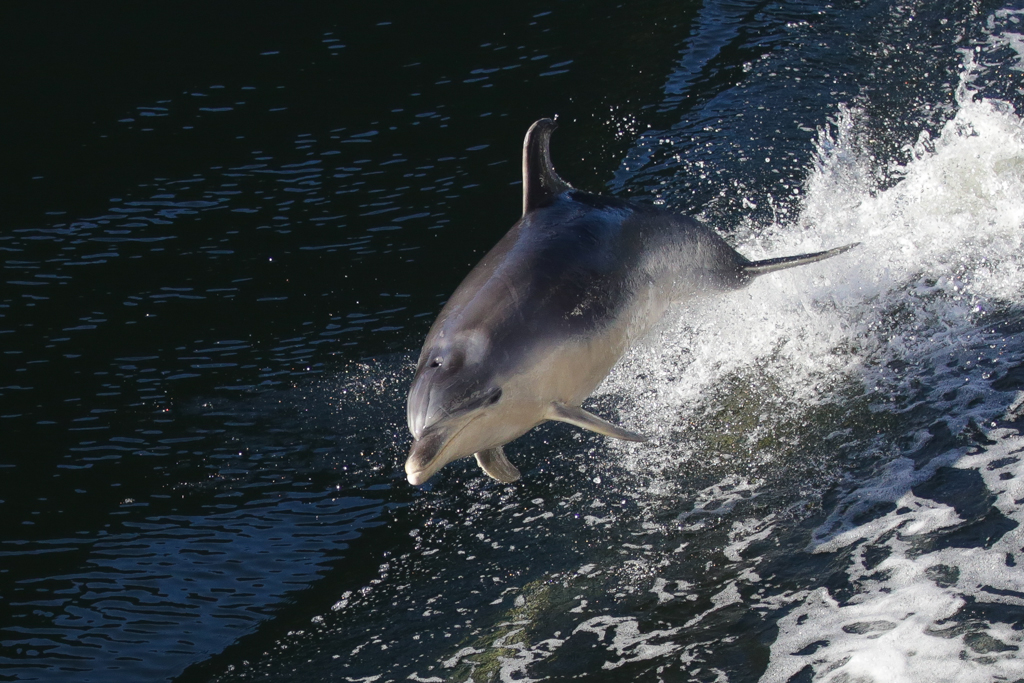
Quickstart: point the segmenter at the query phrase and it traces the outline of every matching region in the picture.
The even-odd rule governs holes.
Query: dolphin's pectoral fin
[[[512,483],[520,478],[520,472],[505,456],[501,445],[474,454],[478,464],[485,473],[494,479],[504,483]]]
[[[545,419],[565,422],[613,438],[630,441],[641,442],[647,441],[648,437],[629,431],[611,423],[579,407],[568,406],[559,402],[553,402],[549,407],[545,415]]]

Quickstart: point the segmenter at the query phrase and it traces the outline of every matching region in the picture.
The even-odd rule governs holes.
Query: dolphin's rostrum
[[[822,252],[751,262],[735,251],[721,237],[692,218],[659,208],[575,190],[557,175],[550,160],[549,142],[556,123],[544,118],[531,126],[525,138],[523,156],[523,216],[461,283],[446,304],[425,339],[408,399],[408,424],[414,440],[405,468],[410,484],[420,485],[451,460],[472,455],[487,474],[502,482],[514,482],[521,474],[504,455],[502,446],[546,420],[562,421],[615,438],[643,442],[645,437],[614,425],[580,407],[633,342],[646,333],[672,302],[746,286],[755,276],[832,257],[852,248],[853,244]]]

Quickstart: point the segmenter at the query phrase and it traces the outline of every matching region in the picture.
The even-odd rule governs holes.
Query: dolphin
[[[504,455],[503,446],[543,422],[554,419],[616,439],[645,442],[646,437],[606,421],[580,407],[629,347],[655,325],[671,303],[745,286],[756,276],[833,257],[855,247],[856,243],[820,252],[756,261],[747,260],[710,229],[690,217],[645,204],[579,191],[559,177],[552,165],[549,147],[555,121],[541,118],[528,129],[523,147],[523,216],[464,279],[442,309],[424,341],[408,397],[407,419],[414,440],[404,467],[411,485],[425,484],[446,463],[472,455],[488,476],[505,483],[516,481],[521,473]]]

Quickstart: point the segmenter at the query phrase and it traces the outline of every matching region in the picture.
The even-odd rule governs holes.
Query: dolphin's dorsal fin
[[[545,419],[565,422],[613,438],[630,441],[645,442],[648,438],[637,433],[626,430],[603,419],[579,407],[574,407],[558,402],[552,402],[545,415]]]
[[[508,461],[504,454],[501,445],[497,447],[478,452],[474,454],[478,464],[487,475],[503,483],[512,483],[520,478],[520,473],[518,469]]]
[[[557,125],[553,120],[545,118],[537,121],[529,128],[524,141],[522,166],[523,180],[523,214],[548,204],[554,197],[572,187],[558,176],[551,161],[550,152],[550,138]]]

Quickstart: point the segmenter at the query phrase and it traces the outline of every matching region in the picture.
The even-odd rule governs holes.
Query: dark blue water
[[[563,425],[545,425],[509,449],[525,477],[510,487],[483,478],[472,465],[452,465],[423,490],[408,486],[401,467],[409,444],[404,402],[419,344],[448,294],[519,215],[521,137],[536,118],[559,116],[552,152],[560,174],[578,187],[658,202],[697,215],[746,248],[842,222],[875,200],[938,166],[943,126],[952,121],[986,141],[985,119],[956,94],[962,88],[1021,111],[1021,11],[1012,4],[866,2],[840,7],[821,2],[447,4],[442,7],[338,4],[6,8],[0,38],[7,73],[0,300],[0,680],[567,680],[821,680],[871,652],[839,641],[867,623],[810,647],[790,625],[823,589],[840,606],[866,604],[864,576],[895,552],[891,536],[869,536],[852,550],[835,539],[914,506],[898,496],[866,494],[898,479],[920,499],[954,506],[963,523],[906,556],[948,547],[1002,550],[1020,529],[991,478],[1017,460],[995,452],[1013,434],[1022,336],[1016,260],[1002,264],[1004,288],[971,293],[990,317],[957,310],[953,283],[985,282],[989,271],[923,266],[911,279],[857,278],[837,273],[823,290],[847,293],[802,309],[840,311],[833,327],[852,330],[825,356],[854,359],[791,373],[790,332],[778,333],[774,355],[738,350],[703,363],[699,345],[630,369],[596,400],[599,413],[649,416],[660,439],[654,450],[624,452]],[[971,570],[968,555],[932,564],[978,578],[966,608],[933,619],[956,630],[928,664],[964,676],[1019,678],[1020,591]],[[1018,157],[980,162],[954,150],[954,172],[992,190],[936,212],[934,224],[1000,226],[995,207],[1014,209]],[[731,356],[767,371],[722,369],[699,400],[664,411],[644,402],[696,367],[712,368]],[[950,359],[907,341],[898,360],[887,349],[912,331],[922,338],[949,334]],[[957,365],[958,376],[997,384],[975,396],[950,387],[945,368]],[[928,235],[906,226],[904,252],[926,264]],[[764,326],[830,332],[815,318],[777,321],[752,312]],[[997,229],[978,227],[978,240],[1010,253]],[[813,399],[778,383],[787,373],[818,392]],[[902,479],[885,473],[907,458],[923,473]],[[947,569],[928,569],[930,586],[956,586]],[[924,211],[910,208],[887,224],[914,225]],[[725,326],[719,349],[747,347]],[[985,448],[995,454],[975,469],[961,463]],[[870,230],[824,233],[870,242]],[[836,673],[886,681],[885,670]],[[984,437],[978,425],[997,418],[1001,433]],[[926,193],[950,194],[938,180],[924,181]],[[845,566],[870,555],[860,575]],[[864,258],[888,263],[898,250]]]

